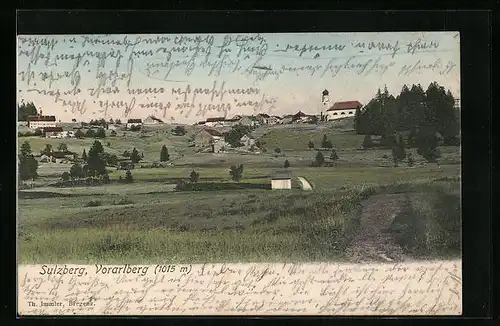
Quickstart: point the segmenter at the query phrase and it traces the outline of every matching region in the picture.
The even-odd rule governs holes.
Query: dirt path
[[[359,263],[401,261],[405,260],[402,249],[399,245],[394,242],[393,238],[389,232],[389,228],[394,218],[399,214],[403,214],[408,206],[408,199],[406,194],[382,194],[375,195],[362,202],[362,210],[359,230],[352,244],[347,250],[347,254],[353,262]]]
[[[312,190],[312,186],[311,185],[305,178],[301,177],[297,177],[299,181],[300,181],[302,185],[302,189],[305,190]]]

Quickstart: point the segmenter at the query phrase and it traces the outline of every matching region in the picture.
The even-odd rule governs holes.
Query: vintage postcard
[[[190,34],[64,35],[19,35],[17,39],[18,201],[18,312],[20,316],[39,315],[460,315],[462,311],[460,69],[460,37],[458,32],[388,32],[380,33]]]

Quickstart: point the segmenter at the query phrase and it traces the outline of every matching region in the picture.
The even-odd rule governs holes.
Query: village
[[[267,131],[282,127],[288,128],[301,127],[304,131],[310,125],[313,131],[318,125],[347,118],[353,118],[356,111],[362,109],[362,104],[358,101],[350,101],[336,102],[329,107],[329,94],[326,89],[322,94],[323,103],[326,113],[308,114],[300,110],[294,114],[289,114],[281,116],[260,113],[253,115],[236,115],[230,118],[226,117],[211,117],[192,125],[193,133],[190,137],[189,146],[195,148],[196,152],[205,153],[221,154],[234,152],[239,153],[248,152],[258,154],[263,150],[262,146],[258,146],[257,136],[262,136],[262,129]],[[29,116],[26,122],[19,123],[20,126],[27,127],[29,131],[21,135],[35,135],[41,138],[52,139],[72,139],[116,137],[122,136],[127,132],[133,132],[143,136],[153,133],[166,124],[163,120],[151,115],[144,119],[136,118],[130,118],[123,122],[118,119],[82,121],[78,122],[74,119],[70,122],[64,122],[58,121],[55,115],[43,115],[43,111],[36,115]],[[45,150],[33,155],[40,164],[49,163],[66,164],[71,165],[78,162],[82,163],[80,154],[69,151],[64,145],[62,149]],[[281,170],[275,170],[271,179],[272,189],[291,189],[291,174]],[[116,169],[129,170],[135,166],[130,158],[116,158]],[[244,130],[236,142],[227,142],[227,136],[235,126],[243,126]],[[182,134],[186,133],[186,126],[175,124],[171,126]],[[311,185],[303,178],[304,188],[312,189]]]

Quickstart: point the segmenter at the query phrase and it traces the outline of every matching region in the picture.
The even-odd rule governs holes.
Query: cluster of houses
[[[237,124],[249,126],[285,124],[304,123],[314,123],[317,121],[331,121],[350,117],[354,117],[357,109],[361,109],[362,105],[359,101],[345,101],[343,102],[337,102],[325,110],[325,114],[315,115],[307,114],[301,111],[296,113],[282,116],[272,115],[261,113],[254,116],[249,116],[237,115],[231,118],[219,117],[212,117],[198,123],[196,124],[210,127],[230,127]]]
[[[223,117],[214,117],[208,118],[195,124],[204,128],[200,136],[200,143],[209,142],[208,146],[213,146],[213,151],[216,153],[228,145],[221,142],[222,134],[213,128],[227,127],[231,127],[238,124],[255,127],[262,125],[294,124],[305,123],[315,123],[319,121],[331,121],[345,118],[354,117],[357,109],[362,109],[362,104],[358,101],[350,101],[336,102],[330,106],[328,90],[322,93],[325,112],[318,115],[307,114],[302,111],[298,111],[297,113],[280,116],[263,113],[251,116],[237,115],[231,118]],[[56,124],[56,117],[53,115],[43,115],[40,110],[40,114],[28,117],[27,126],[34,130],[38,129],[42,130],[42,136],[48,138],[70,138],[75,137],[76,130],[96,129],[104,127],[102,126],[83,126],[75,127],[71,130],[67,131]],[[133,118],[127,120],[125,127],[128,129],[139,126],[148,125],[160,125],[164,123],[162,120],[150,114],[145,120]],[[105,129],[114,130],[122,127],[122,125],[112,124],[107,124]],[[254,140],[250,139],[242,139],[242,143],[246,146]]]

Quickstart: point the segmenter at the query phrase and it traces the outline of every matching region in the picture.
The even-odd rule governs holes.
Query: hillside
[[[364,136],[356,134],[352,127],[353,119],[350,118],[339,121],[334,121],[318,125],[282,125],[257,129],[254,133],[254,137],[258,138],[265,143],[268,149],[280,148],[283,150],[304,150],[308,148],[309,141],[313,141],[316,147],[321,147],[321,142],[325,134],[331,140],[335,148],[360,148],[363,141]]]

